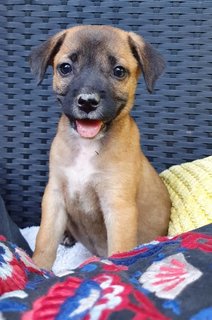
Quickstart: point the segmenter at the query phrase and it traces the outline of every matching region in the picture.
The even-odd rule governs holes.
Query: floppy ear
[[[31,53],[29,57],[29,61],[32,73],[37,77],[37,84],[39,85],[42,81],[44,77],[46,70],[48,66],[53,64],[53,59],[59,50],[63,42],[65,37],[66,31],[62,31],[50,38],[40,45],[34,48]]]
[[[133,32],[129,32],[129,42],[132,52],[134,56],[138,62],[141,70],[143,74],[147,89],[151,94],[153,91],[154,86],[155,82],[161,74],[162,74],[165,67],[165,63],[162,57],[149,43],[145,42],[143,38]]]

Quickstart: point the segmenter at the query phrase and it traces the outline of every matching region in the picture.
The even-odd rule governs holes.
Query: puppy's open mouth
[[[93,138],[99,133],[103,126],[103,121],[99,120],[81,119],[79,120],[75,120],[75,126],[76,130],[81,137],[86,138]]]

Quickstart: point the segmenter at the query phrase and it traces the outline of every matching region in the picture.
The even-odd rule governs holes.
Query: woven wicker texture
[[[1,156],[0,163],[0,192],[13,219],[21,226],[39,224],[41,197],[47,180],[48,164],[48,153],[52,138],[55,132],[60,110],[52,94],[50,70],[41,86],[37,88],[28,65],[27,58],[32,47],[39,44],[49,36],[60,30],[76,24],[108,24],[137,32],[141,34],[163,54],[167,63],[166,72],[156,85],[155,94],[148,95],[142,78],[137,91],[135,107],[133,113],[142,134],[142,144],[144,151],[159,172],[173,165],[200,158],[211,154],[211,103],[212,99],[211,84],[212,72],[211,68],[212,58],[212,1],[154,0],[139,1],[135,0],[128,1],[94,0],[77,0],[73,1],[61,0],[8,0],[0,3],[1,22],[0,29],[0,55],[1,63],[0,68],[1,104],[0,127],[1,140],[0,147]]]
[[[172,236],[195,229],[208,224],[212,222],[212,156],[191,162],[173,166],[167,170],[164,171],[160,174],[168,189],[172,203],[172,208],[169,229],[169,235]]]

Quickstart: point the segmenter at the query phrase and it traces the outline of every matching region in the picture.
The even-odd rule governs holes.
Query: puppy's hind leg
[[[37,266],[49,270],[51,269],[56,257],[57,248],[61,240],[65,230],[67,221],[66,211],[65,211],[63,198],[59,189],[57,189],[49,183],[46,188],[42,202],[42,216],[40,228],[37,236],[36,241],[35,251],[33,255],[33,260]]]

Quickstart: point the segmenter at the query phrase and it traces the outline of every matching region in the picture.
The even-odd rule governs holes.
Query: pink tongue
[[[92,138],[96,136],[99,132],[101,128],[102,125],[102,121],[98,120],[76,120],[77,131],[80,135],[82,137],[88,138]]]

